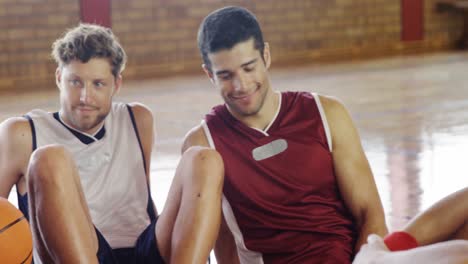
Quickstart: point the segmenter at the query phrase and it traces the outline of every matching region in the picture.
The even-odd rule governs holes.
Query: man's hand
[[[374,234],[370,234],[367,239],[367,244],[363,245],[353,261],[353,264],[366,264],[381,263],[384,256],[389,254],[390,252],[383,240],[380,236]]]

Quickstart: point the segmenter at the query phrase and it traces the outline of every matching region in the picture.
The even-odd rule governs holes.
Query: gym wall
[[[272,0],[250,1],[196,0],[110,0],[110,21],[114,32],[119,38],[127,52],[129,59],[124,75],[126,79],[155,78],[184,73],[201,73],[201,63],[196,44],[197,28],[203,17],[216,8],[228,5],[238,5],[246,7],[256,14],[264,30],[265,40],[270,43],[274,68],[294,64],[318,63],[359,59],[407,54],[452,50],[463,32],[463,19],[461,14],[436,12],[435,6],[436,0],[409,0],[420,1],[422,17],[421,21],[410,21],[409,25],[418,24],[422,33],[422,38],[411,41],[402,41],[402,8],[404,0]],[[67,28],[72,27],[80,21],[82,9],[80,0],[0,0],[0,91],[14,91],[36,89],[55,89],[54,74],[56,65],[50,57],[50,48],[53,41]]]

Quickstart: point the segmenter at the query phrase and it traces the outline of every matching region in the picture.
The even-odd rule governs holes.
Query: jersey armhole
[[[138,129],[135,119],[133,111],[130,105],[126,104],[131,120],[139,145],[143,161],[143,164],[146,175],[147,176],[149,175],[149,171],[148,173],[146,166],[146,161],[145,156],[142,145]]]
[[[140,136],[133,111],[131,106],[128,104],[126,104],[131,120],[137,139],[141,153],[143,162],[144,170],[146,175],[145,180],[147,184],[148,199],[147,206],[147,212],[151,221],[156,221],[157,217],[156,212],[156,208],[153,201],[151,197],[151,193],[149,179],[150,173],[151,172],[147,171],[146,165],[146,161],[144,152],[141,141]]]
[[[203,120],[202,119],[201,124],[205,133],[205,135],[210,147],[216,150],[214,142],[212,137],[208,126],[205,120]]]
[[[24,115],[23,117],[27,119],[29,123],[31,129],[32,137],[32,151],[35,151],[37,148],[37,143],[36,132],[34,123],[32,119],[29,115]]]
[[[313,96],[316,102],[317,107],[319,111],[322,121],[326,136],[329,149],[330,152],[334,151],[333,150],[332,144],[332,140],[330,130],[327,119],[325,113],[325,112],[321,103],[319,95],[315,93],[311,93]]]

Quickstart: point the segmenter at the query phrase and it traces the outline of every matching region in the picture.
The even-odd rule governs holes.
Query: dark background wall
[[[317,63],[409,54],[451,50],[462,34],[463,20],[461,14],[436,12],[434,0],[273,0],[251,1],[186,0],[107,0],[109,5],[110,22],[114,32],[120,39],[130,59],[124,73],[125,79],[156,78],[175,74],[200,72],[201,63],[196,44],[197,28],[203,17],[213,10],[226,5],[240,5],[248,8],[256,14],[263,28],[266,41],[270,42],[274,66],[278,67],[294,64]],[[49,55],[52,42],[61,35],[64,30],[77,24],[88,7],[83,7],[84,0],[0,0],[0,91],[54,88],[54,71],[56,66]],[[409,41],[401,40],[404,32],[411,34],[415,40]]]

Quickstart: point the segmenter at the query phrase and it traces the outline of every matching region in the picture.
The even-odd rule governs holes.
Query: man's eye
[[[81,85],[81,81],[74,79],[69,81],[72,86],[80,86]]]
[[[221,75],[218,77],[222,80],[229,80],[233,77],[229,74],[224,74],[226,75]]]

